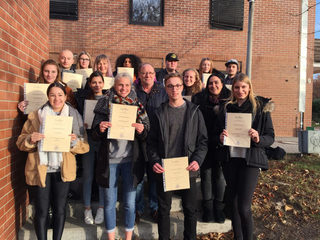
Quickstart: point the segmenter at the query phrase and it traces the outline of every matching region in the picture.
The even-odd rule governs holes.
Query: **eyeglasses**
[[[78,60],[85,61],[89,61],[89,59],[87,58],[81,58]]]
[[[174,85],[170,84],[166,86],[167,88],[171,89],[171,90],[175,88],[179,89],[184,85],[180,84]]]
[[[155,72],[140,72],[143,76],[148,75],[146,74],[151,75],[155,74]]]

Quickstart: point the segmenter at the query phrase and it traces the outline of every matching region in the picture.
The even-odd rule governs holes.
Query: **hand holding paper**
[[[45,135],[38,132],[33,132],[31,135],[30,140],[32,144],[34,144],[42,139],[44,139],[45,136],[43,136]]]
[[[106,131],[106,129],[111,127],[112,126],[111,122],[103,121],[102,121],[99,126],[100,130],[101,133],[102,131],[102,133]]]
[[[199,170],[199,165],[197,161],[192,161],[186,169],[189,171],[195,171]]]
[[[159,174],[164,172],[164,168],[158,163],[157,163],[153,165],[153,170],[154,172]]]
[[[142,133],[144,129],[144,125],[140,123],[134,123],[133,122],[132,127],[135,127],[135,130],[139,133],[137,134],[141,134]]]

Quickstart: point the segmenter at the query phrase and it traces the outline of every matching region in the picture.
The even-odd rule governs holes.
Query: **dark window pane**
[[[211,0],[211,7],[210,24],[212,28],[230,30],[243,30],[243,26],[244,4],[244,0]]]
[[[74,20],[78,20],[78,0],[50,0],[50,18],[53,19],[57,19]]]

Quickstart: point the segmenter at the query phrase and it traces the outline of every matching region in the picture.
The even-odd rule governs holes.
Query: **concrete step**
[[[82,218],[68,217],[65,224],[62,240],[74,240],[72,239],[81,240],[106,240],[107,238],[103,224],[99,225],[88,225],[84,223]],[[135,225],[134,231],[135,239],[144,240],[158,239],[158,233],[157,224],[152,221],[150,217],[143,216],[138,225]],[[225,224],[197,222],[197,234],[205,234],[211,232],[217,232],[221,233],[231,231],[231,221],[227,219]],[[180,212],[171,212],[171,239],[183,239],[183,214]],[[19,240],[34,240],[36,237],[32,221],[30,218],[19,232]],[[116,240],[124,237],[124,230],[122,214],[117,211],[119,218],[117,216]],[[52,229],[48,229],[48,240],[52,240]]]
[[[88,240],[95,239],[102,240],[107,239],[104,224],[98,225],[88,225],[83,222],[83,213],[84,209],[81,201],[77,201],[69,200],[67,207],[67,217],[62,240]],[[134,229],[135,239],[145,240],[158,239],[158,231],[157,224],[151,219],[148,207],[146,205],[144,215],[141,217],[140,222]],[[173,194],[171,212],[171,239],[183,239],[183,221],[184,217],[182,212],[181,198]],[[231,231],[231,220],[226,220],[225,224],[211,223],[205,223],[198,221],[197,226],[197,234],[205,234],[211,232],[217,232],[221,233]],[[36,237],[32,221],[33,220],[34,210],[32,205],[29,205],[28,212],[29,219],[25,225],[19,230],[19,240],[31,240],[36,239]],[[116,239],[124,238],[123,213],[121,206],[118,201],[117,206],[117,218]],[[197,200],[197,204],[198,220],[200,220],[201,212],[201,196],[200,183],[198,179],[197,184],[198,192],[196,196]],[[95,215],[98,205],[97,201],[92,203],[93,215]],[[48,240],[52,240],[52,229],[48,229]],[[144,202],[147,203],[147,196]]]
[[[66,208],[67,213],[66,216],[69,217],[77,218],[81,218],[83,217],[84,207],[82,202],[81,201],[69,200],[67,204],[67,210]],[[171,212],[178,212],[182,210],[182,208],[181,199],[177,196],[173,196],[172,201]],[[28,218],[33,218],[34,214],[34,206],[31,204],[27,206]],[[91,206],[93,211],[94,216],[98,206],[98,202],[92,202]],[[116,208],[119,209],[120,205],[120,204],[121,203],[117,202]],[[199,198],[198,207],[200,207],[201,201]],[[146,208],[146,213],[148,212],[148,208],[146,205],[145,210]],[[145,202],[147,203],[147,199]]]

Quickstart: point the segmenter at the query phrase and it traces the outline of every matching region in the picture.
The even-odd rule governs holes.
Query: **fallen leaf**
[[[284,209],[286,210],[284,211],[289,211],[293,210],[293,207],[290,205],[285,205]]]

